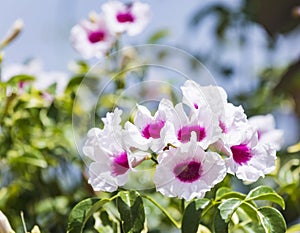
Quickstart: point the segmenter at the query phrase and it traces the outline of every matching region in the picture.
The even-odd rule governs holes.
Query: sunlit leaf
[[[224,200],[218,207],[219,211],[220,209],[220,214],[223,220],[227,223],[229,222],[233,214],[237,209],[240,205],[242,201],[241,199],[235,198],[231,198]]]
[[[259,217],[264,228],[266,233],[285,233],[286,231],[286,224],[284,219],[280,212],[277,209],[269,207],[263,207],[259,209],[258,208],[259,216]]]
[[[285,208],[285,204],[283,198],[274,191],[271,187],[265,186],[260,186],[250,191],[247,196],[245,200],[249,201],[252,200],[265,200],[270,201],[276,203],[282,207],[283,208]]]

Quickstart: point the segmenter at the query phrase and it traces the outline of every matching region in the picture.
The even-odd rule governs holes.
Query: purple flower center
[[[252,157],[251,151],[247,146],[246,144],[241,144],[239,145],[233,146],[230,148],[232,152],[234,161],[240,165],[246,164]]]
[[[185,126],[181,128],[178,132],[177,136],[178,140],[184,143],[190,141],[192,131],[193,132],[195,132],[197,136],[197,141],[202,141],[205,137],[206,135],[205,128],[202,127],[198,125],[193,125],[195,126]]]
[[[197,180],[201,177],[202,171],[201,167],[201,163],[196,161],[192,161],[188,162],[184,162],[180,164],[176,165],[176,166],[173,171],[173,172],[177,179],[178,179],[183,182],[187,183],[191,183]]]
[[[224,122],[220,121],[219,122],[219,127],[221,128],[222,132],[223,133],[227,133],[228,131]]]
[[[129,168],[128,160],[127,155],[127,154],[125,151],[115,157],[113,161],[112,168],[112,174],[117,176],[126,173],[126,172]]]
[[[196,109],[198,109],[199,108],[198,104],[194,103],[195,110]]]
[[[129,22],[131,23],[135,21],[135,18],[130,11],[126,11],[128,12],[119,12],[116,17],[118,22],[121,23],[125,23]]]
[[[165,123],[164,121],[156,121],[158,122],[148,124],[142,131],[142,136],[148,139],[151,137],[155,139],[160,138],[160,132],[163,127],[164,127]]]
[[[257,132],[258,138],[258,140],[260,140],[262,135],[262,132],[258,130]]]
[[[100,31],[93,31],[88,34],[88,40],[92,43],[96,43],[104,40],[106,35],[105,36],[105,32],[102,30],[98,30]]]

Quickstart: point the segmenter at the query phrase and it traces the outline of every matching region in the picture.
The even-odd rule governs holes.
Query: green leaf
[[[7,83],[11,85],[15,85],[19,83],[19,82],[30,81],[34,81],[35,79],[35,77],[30,75],[25,74],[22,74],[14,76],[7,81]]]
[[[285,233],[286,231],[286,224],[284,219],[280,212],[276,209],[271,207],[263,207],[258,209],[258,214],[261,221],[262,225],[264,228],[266,233]]]
[[[170,30],[164,29],[158,31],[152,35],[151,36],[148,40],[148,43],[153,44],[157,43],[160,40],[166,37],[170,34],[169,31]]]
[[[219,211],[216,211],[216,214],[214,216],[212,228],[213,233],[228,233],[228,223],[225,222],[222,218]]]
[[[246,213],[248,217],[252,219],[252,221],[257,222],[259,221],[257,214],[257,210],[256,207],[247,202],[243,202],[240,206],[241,209]]]
[[[219,189],[218,190],[216,193],[216,200],[219,200],[231,198],[236,198],[241,199],[243,200],[246,196],[246,195],[241,193],[232,191],[231,189],[226,187],[223,187]]]
[[[287,233],[299,233],[300,231],[300,224],[295,224],[297,225],[294,225],[288,228],[286,232]]]
[[[260,186],[250,191],[247,196],[245,200],[247,201],[256,200],[265,200],[270,201],[276,203],[282,207],[284,210],[285,206],[285,203],[282,197],[275,192],[271,187],[265,186]]]
[[[117,200],[117,205],[120,215],[122,222],[122,228],[125,233],[129,232],[132,233],[139,233],[144,229],[145,215],[143,203],[143,201],[138,192],[134,191],[124,191],[119,193],[119,196]]]
[[[120,233],[120,224],[113,214],[106,210],[102,210],[102,211],[95,214],[93,216],[95,220],[95,223],[94,228],[100,233]]]
[[[67,232],[70,233],[79,233],[83,232],[84,227],[87,221],[92,215],[94,213],[104,206],[103,205],[112,200],[114,197],[110,199],[89,198],[82,201],[77,204],[72,210],[70,214],[68,224],[68,228]]]
[[[216,192],[215,198],[216,200],[221,199],[222,199],[222,197],[223,195],[228,193],[233,191],[232,190],[232,189],[228,187],[223,187],[219,188]]]
[[[220,210],[220,214],[223,220],[227,223],[229,222],[233,214],[241,204],[242,202],[243,201],[237,198],[229,198],[221,203],[218,208]]]
[[[205,198],[190,202],[186,208],[182,219],[182,233],[196,233],[198,229],[200,223],[200,219],[202,212],[202,211],[210,202],[210,200]]]

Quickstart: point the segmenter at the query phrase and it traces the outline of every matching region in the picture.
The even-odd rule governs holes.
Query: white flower
[[[103,12],[110,28],[111,32],[115,34],[126,32],[131,36],[136,35],[143,31],[143,30],[148,23],[150,18],[150,8],[148,4],[142,3],[138,1],[135,1],[130,4],[125,4],[119,1],[110,1],[105,4],[102,7]]]
[[[183,95],[183,103],[187,104],[190,108],[195,110],[199,109],[204,106],[209,106],[214,114],[215,115],[219,115],[219,114],[224,108],[224,104],[228,103],[227,102],[227,95],[224,89],[218,86],[201,86],[197,83],[191,80],[187,80],[181,88]]]
[[[188,117],[181,102],[175,106],[175,113],[171,112],[168,117],[170,122],[168,130],[168,142],[176,146],[180,146],[180,144],[184,144],[190,142],[193,131],[196,135],[196,141],[203,149],[207,149],[208,146],[216,141],[219,137],[220,132],[218,125],[215,124],[212,111],[208,106],[203,106],[195,111],[191,111],[190,117],[189,115]]]
[[[104,56],[108,52],[112,45],[115,39],[111,34],[108,28],[107,22],[105,20],[103,16],[94,14],[93,16],[93,20],[89,21],[90,20],[84,20],[79,24],[75,25],[71,30],[70,40],[72,45],[75,49],[83,58],[88,59],[95,57],[100,58]]]
[[[126,121],[125,128],[125,134],[127,144],[131,147],[137,148],[145,151],[150,148],[152,151],[157,152],[162,149],[166,144],[166,137],[168,133],[166,130],[166,123],[168,119],[168,115],[174,108],[172,102],[166,99],[162,99],[154,116],[152,116],[149,110],[145,107],[141,105],[137,105],[137,111],[134,120],[134,124]]]
[[[280,150],[282,146],[283,142],[283,132],[284,131],[275,129],[275,122],[274,117],[270,114],[266,115],[260,115],[249,118],[249,122],[252,126],[256,128],[258,134],[258,138],[261,143],[266,143],[272,145],[276,150]]]
[[[88,181],[92,186],[95,191],[104,191],[113,192],[120,186],[124,185],[127,181],[128,173],[130,169],[129,165],[127,152],[123,142],[122,131],[120,124],[122,111],[117,109],[112,113],[107,113],[106,118],[103,118],[104,125],[104,129],[93,128],[88,132],[87,139],[83,150],[84,154],[90,158],[92,162],[89,166],[89,179]]]
[[[230,157],[225,159],[225,162],[229,173],[234,174],[240,179],[246,181],[253,182],[257,181],[260,177],[264,177],[264,175],[269,173],[275,169],[276,152],[275,149],[267,144],[259,143],[257,135],[255,129],[249,126],[243,131],[237,132],[235,139],[235,142],[231,141],[232,145],[226,145],[230,150]]]
[[[210,190],[213,186],[222,181],[226,174],[226,170],[224,161],[216,152],[206,152],[196,143],[196,134],[192,133],[194,138],[189,144],[184,144],[178,148],[169,148],[169,150],[163,152],[162,158],[157,166],[154,181],[157,190],[168,197],[174,197],[183,198],[190,201],[193,198],[200,198],[204,197],[205,193]]]
[[[10,224],[7,218],[3,213],[4,212],[0,211],[0,233],[14,233],[13,229],[12,229]]]

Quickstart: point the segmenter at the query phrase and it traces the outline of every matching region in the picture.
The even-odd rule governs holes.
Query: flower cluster
[[[83,57],[87,59],[95,57],[100,58],[104,56],[113,46],[118,36],[123,33],[127,33],[130,37],[141,33],[147,24],[150,18],[150,9],[149,5],[138,1],[135,1],[129,4],[125,4],[119,1],[112,0],[102,5],[102,12],[99,14],[95,12],[91,13],[89,20],[84,20],[79,24],[74,26],[71,30],[71,42],[73,46]]]
[[[215,185],[223,180],[227,173],[233,174],[244,181],[254,182],[270,172],[275,168],[276,152],[280,147],[282,142],[282,132],[274,129],[274,120],[271,115],[255,117],[248,120],[241,106],[235,106],[227,101],[227,93],[219,86],[202,86],[188,79],[181,88],[183,96],[182,102],[175,105],[167,99],[162,99],[154,116],[145,106],[138,105],[133,122],[127,121],[122,128],[121,123],[121,110],[117,109],[103,117],[104,129],[94,128],[88,132],[86,143],[83,148],[83,153],[93,161],[89,166],[89,182],[96,191],[115,191],[118,186],[122,186],[126,183],[129,172],[145,160],[150,159],[156,162],[156,170],[153,180],[157,190],[166,196],[183,198],[189,200],[196,197],[200,198]]]

